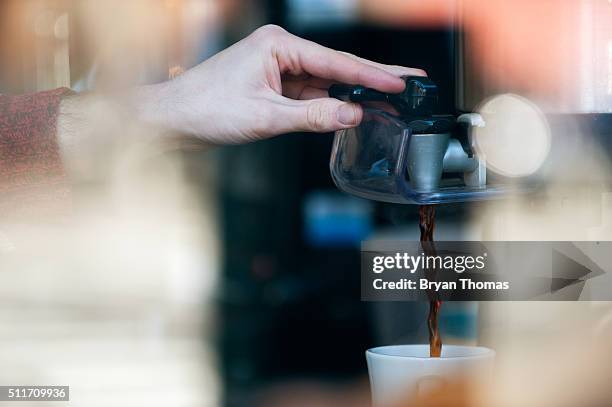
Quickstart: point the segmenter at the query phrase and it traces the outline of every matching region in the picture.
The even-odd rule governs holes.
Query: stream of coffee
[[[426,255],[436,255],[435,245],[433,241],[433,235],[435,227],[435,205],[421,205],[419,208],[419,216],[420,238],[422,248]],[[430,291],[428,294],[430,303],[428,319],[429,338],[430,350],[430,357],[440,357],[441,353],[442,345],[438,324],[438,316],[440,308],[442,302],[436,292]],[[425,270],[426,276],[430,281],[436,278],[436,270]]]

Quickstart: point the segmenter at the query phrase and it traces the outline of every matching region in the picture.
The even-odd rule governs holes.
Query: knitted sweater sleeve
[[[70,192],[63,166],[56,133],[56,124],[61,98],[70,93],[70,89],[63,88],[38,93],[14,96],[0,95],[0,217],[32,213],[41,214],[52,214],[57,211],[64,212],[69,201]]]

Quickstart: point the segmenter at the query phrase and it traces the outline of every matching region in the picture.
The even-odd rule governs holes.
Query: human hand
[[[170,81],[144,88],[141,93],[143,102],[139,108],[141,117],[147,122],[153,123],[178,133],[192,136],[211,144],[240,144],[295,131],[327,132],[356,126],[360,123],[363,113],[360,105],[328,98],[327,89],[333,83],[359,84],[385,92],[401,92],[405,85],[400,75],[426,75],[424,70],[380,64],[327,48],[293,35],[278,26],[269,25],[260,28],[244,39]]]

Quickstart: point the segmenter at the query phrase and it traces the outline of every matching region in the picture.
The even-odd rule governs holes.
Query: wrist
[[[162,83],[142,86],[131,91],[128,97],[130,107],[132,108],[136,116],[137,121],[143,124],[156,127],[166,131],[179,132],[175,124],[170,116],[168,83],[163,81]]]
[[[209,146],[199,138],[197,132],[192,128],[187,112],[181,111],[181,91],[177,80],[171,80],[166,82],[138,87],[130,96],[131,102],[138,121],[143,125],[151,128],[153,132],[168,149],[184,148],[191,149],[201,149]]]

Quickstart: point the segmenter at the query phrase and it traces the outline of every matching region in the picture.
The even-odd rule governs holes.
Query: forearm
[[[108,94],[85,93],[72,95],[64,98],[61,103],[57,123],[57,137],[67,174],[74,180],[96,176],[108,171],[113,159],[124,151],[139,147],[154,152],[182,149],[202,149],[208,146],[201,141],[185,135],[175,124],[171,115],[172,107],[166,94],[167,83],[140,87],[122,93]]]

